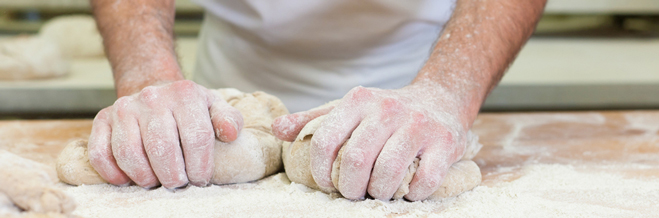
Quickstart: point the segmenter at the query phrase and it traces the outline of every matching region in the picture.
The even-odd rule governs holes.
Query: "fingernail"
[[[233,119],[229,117],[225,117],[225,121],[229,122],[234,128],[236,130],[238,130],[238,128],[237,124],[234,119]]]
[[[185,185],[173,188],[166,188],[165,186],[165,190],[172,192],[177,192],[185,190],[187,190],[188,187],[191,187],[186,183]]]
[[[200,183],[192,183],[192,185],[199,187],[208,187],[212,185],[210,182],[202,182]]]
[[[143,189],[148,190],[152,190],[156,189],[162,185],[159,184],[158,184],[151,186],[143,187]]]

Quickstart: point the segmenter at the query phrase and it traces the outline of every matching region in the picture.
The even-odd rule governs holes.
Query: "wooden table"
[[[606,112],[521,113],[488,113],[479,115],[473,129],[484,146],[475,159],[481,168],[484,186],[493,187],[503,183],[514,181],[524,175],[523,170],[526,166],[541,164],[556,164],[572,166],[577,170],[587,172],[601,172],[622,175],[626,178],[659,181],[659,111],[614,111]],[[59,152],[67,142],[79,138],[88,138],[91,127],[91,120],[36,120],[32,121],[0,121],[0,149],[5,149],[24,157],[53,166]],[[632,205],[628,210],[636,210]],[[639,208],[645,211],[649,208]]]

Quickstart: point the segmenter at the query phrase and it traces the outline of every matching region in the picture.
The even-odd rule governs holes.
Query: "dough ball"
[[[17,207],[25,211],[37,213],[55,213],[70,214],[76,207],[75,203],[73,199],[55,186],[56,179],[47,166],[18,156],[6,151],[0,150],[0,188],[0,192],[6,197],[0,197],[0,201],[8,201],[5,199],[10,199]]]
[[[283,145],[282,157],[286,173],[290,180],[294,182],[306,185],[314,189],[321,189],[315,182],[311,173],[309,152],[311,141],[313,134],[325,118],[325,116],[320,116],[307,124],[301,131],[295,141],[291,142],[285,142]],[[434,200],[456,196],[464,192],[472,189],[479,185],[482,179],[479,167],[474,162],[470,160],[480,149],[482,145],[478,143],[478,137],[469,131],[468,138],[468,145],[462,159],[452,165],[439,189],[432,194],[428,199]],[[404,197],[409,191],[409,185],[413,178],[419,164],[419,160],[417,157],[408,168],[408,171],[397,191],[396,191],[392,199],[399,199]],[[338,188],[338,182],[340,171],[339,165],[343,154],[343,146],[339,151],[333,165],[331,175],[334,186]],[[340,192],[336,188],[320,190],[327,193]]]
[[[92,184],[98,184],[107,183],[94,169],[91,165],[89,160],[87,146],[87,140],[77,140],[68,144],[63,150],[58,157],[56,165],[56,170],[59,178],[62,182],[73,185]]]
[[[62,76],[67,74],[69,70],[69,65],[62,56],[59,47],[48,40],[39,37],[25,36],[20,36],[0,41],[0,79],[5,80],[14,80],[37,79],[57,77]]]
[[[455,163],[451,166],[440,187],[432,195],[427,198],[430,200],[439,200],[444,198],[453,197],[470,190],[474,188],[480,184],[482,180],[482,177],[479,166],[473,161],[464,159]]]
[[[50,40],[58,46],[62,52],[63,56],[68,58],[91,57],[99,57],[104,55],[102,40],[101,36],[97,29],[95,21],[93,17],[88,15],[72,15],[68,16],[61,16],[50,20],[43,25],[38,34],[43,38]]]
[[[281,153],[282,141],[278,139],[272,134],[271,125],[275,118],[282,115],[288,114],[288,110],[278,98],[262,92],[248,93],[243,93],[235,89],[211,90],[215,95],[226,100],[229,104],[237,109],[242,113],[244,120],[244,126],[235,142],[226,143],[216,140],[214,147],[214,173],[210,183],[220,184],[242,183],[260,179],[278,172],[282,168]],[[90,165],[87,153],[87,143],[84,139],[68,144],[59,156],[56,170],[61,180],[66,183],[74,185],[106,183]]]

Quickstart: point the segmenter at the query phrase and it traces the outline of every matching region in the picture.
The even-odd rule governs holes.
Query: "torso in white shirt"
[[[197,0],[207,11],[201,33],[194,81],[211,88],[233,87],[246,92],[261,90],[279,97],[292,112],[306,110],[332,100],[340,98],[352,88],[358,86],[386,88],[401,88],[412,80],[429,54],[432,45],[452,13],[455,0],[307,0],[303,1],[279,0]]]

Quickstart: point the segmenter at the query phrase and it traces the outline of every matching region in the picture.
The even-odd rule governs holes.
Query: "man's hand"
[[[314,135],[311,142],[311,165],[313,178],[320,187],[333,188],[331,177],[332,165],[340,148],[345,146],[340,164],[338,188],[343,196],[350,199],[359,199],[364,197],[366,193],[375,198],[385,200],[391,199],[405,176],[408,168],[417,156],[421,159],[418,170],[410,185],[410,193],[404,197],[411,200],[421,200],[426,198],[439,187],[449,167],[462,156],[466,145],[466,128],[456,110],[461,107],[452,95],[434,87],[417,84],[396,90],[386,90],[358,87],[351,90],[331,112]],[[307,124],[302,122],[291,125],[291,120],[306,120],[297,117],[311,117],[323,115],[317,111],[309,111],[278,118],[273,126],[278,129]],[[277,135],[287,140],[292,139],[277,133]]]
[[[108,182],[117,185],[123,185],[133,181],[140,186],[148,188],[161,184],[167,188],[177,188],[189,183],[199,186],[208,185],[213,172],[213,153],[215,137],[226,142],[235,140],[243,125],[243,118],[239,111],[220,98],[216,98],[209,90],[190,81],[182,80],[157,86],[150,86],[133,95],[121,97],[111,106],[100,111],[94,120],[88,146],[91,165]]]
[[[131,1],[109,0],[92,0],[91,3],[98,26],[103,38],[106,52],[112,67],[118,99],[113,105],[100,111],[94,120],[92,131],[88,145],[90,162],[97,172],[110,183],[117,185],[127,184],[132,181],[143,187],[153,187],[161,184],[167,188],[181,187],[189,183],[200,186],[208,185],[213,172],[213,161],[214,137],[226,142],[235,140],[243,125],[242,116],[238,110],[230,106],[222,99],[218,99],[205,88],[183,78],[175,53],[173,28],[175,11],[175,0],[137,0]]]
[[[420,165],[410,185],[410,192],[404,197],[409,200],[423,200],[433,193],[440,185],[450,166],[463,155],[466,144],[465,134],[471,127],[486,96],[496,85],[511,62],[532,33],[547,0],[508,0],[494,1],[472,0],[458,0],[453,14],[439,38],[429,58],[411,85],[397,90],[382,90],[358,87],[350,91],[335,108],[331,106],[281,117],[273,123],[273,133],[282,140],[292,141],[306,123],[314,118],[331,111],[312,137],[310,153],[312,175],[318,185],[325,188],[333,187],[331,176],[332,165],[341,146],[346,146],[341,162],[338,188],[344,197],[352,199],[362,198],[368,192],[372,197],[385,200],[390,199],[400,184],[406,170],[415,157],[420,157]]]

